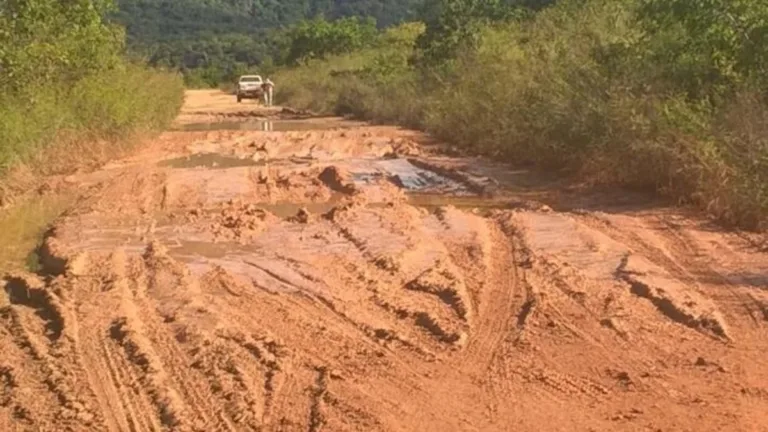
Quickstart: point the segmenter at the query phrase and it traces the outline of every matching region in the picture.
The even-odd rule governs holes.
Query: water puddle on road
[[[262,166],[266,164],[264,160],[256,161],[246,158],[240,158],[233,156],[228,156],[217,153],[199,153],[188,156],[165,160],[158,163],[160,167],[183,168],[194,168],[198,167],[215,168],[232,168],[250,166]]]
[[[232,254],[239,253],[246,253],[248,249],[236,243],[219,243],[200,241],[181,240],[175,244],[169,245],[169,251],[171,255],[185,261],[202,257],[220,259]]]
[[[348,170],[352,177],[353,182],[360,185],[367,185],[375,181],[383,176],[388,178],[401,188],[408,192],[414,192],[452,194],[463,194],[468,193],[466,185],[429,170],[417,167],[405,158],[397,158],[395,159],[386,159],[366,160],[349,166]]]
[[[312,230],[312,226],[277,223],[281,226],[269,230],[246,243],[227,241],[217,242],[203,237],[187,236],[181,238],[171,233],[165,241],[171,256],[185,263],[197,274],[203,274],[215,265],[224,267],[236,274],[249,278],[264,278],[263,272],[250,267],[247,262],[251,260],[268,260],[275,266],[274,259],[267,258],[272,250],[264,245],[277,245],[282,241],[291,241],[298,235],[297,231]],[[473,211],[486,212],[496,209],[508,209],[516,207],[519,203],[515,201],[494,199],[475,196],[469,197],[432,194],[408,194],[407,201],[409,205],[426,209],[430,214],[448,205],[464,211]],[[315,218],[321,218],[346,201],[344,195],[339,194],[324,202],[312,203],[282,202],[254,204],[258,208],[264,210],[284,220],[293,220],[303,210],[310,214]],[[389,207],[393,203],[384,201],[377,201],[364,204],[364,208],[370,211]],[[301,248],[308,250],[322,247],[321,243],[315,244],[308,238]],[[316,253],[322,253],[319,248]]]
[[[342,202],[344,195],[339,193],[334,193],[328,201],[320,202],[297,203],[295,202],[282,202],[266,204],[259,204],[256,206],[278,217],[285,219],[291,218],[297,216],[299,211],[303,209],[310,214],[324,214],[330,212],[333,208],[337,206]]]
[[[281,132],[319,130],[325,130],[339,128],[347,128],[359,126],[358,123],[341,119],[336,120],[268,120],[246,121],[234,121],[191,123],[177,126],[171,129],[177,131],[185,131],[189,132],[200,131],[239,130],[250,131]]]

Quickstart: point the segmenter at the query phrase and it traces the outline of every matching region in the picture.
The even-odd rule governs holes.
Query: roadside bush
[[[370,47],[347,54],[332,56],[322,59],[307,60],[303,66],[279,71],[276,76],[276,102],[289,104],[295,108],[308,109],[316,112],[343,115],[351,115],[368,120],[396,122],[418,127],[423,110],[423,101],[416,97],[422,89],[418,82],[420,78],[416,72],[409,67],[408,61],[417,37],[424,31],[422,23],[407,23],[384,31]]]
[[[363,118],[420,127],[446,141],[475,152],[583,177],[593,182],[651,189],[684,202],[696,203],[724,221],[746,228],[760,228],[768,218],[768,103],[764,95],[768,85],[765,60],[768,43],[768,8],[761,2],[737,1],[640,0],[622,3],[609,0],[564,0],[533,15],[501,13],[507,17],[472,27],[473,34],[456,40],[470,41],[450,48],[450,57],[434,67],[411,66],[407,58],[422,58],[412,42],[401,44],[401,55],[381,46],[283,71],[277,92],[281,101],[324,112],[347,113]],[[421,46],[433,56],[442,51]]]
[[[132,134],[162,129],[176,116],[183,99],[182,80],[174,74],[150,69],[123,59],[123,31],[104,20],[104,16],[115,8],[112,0],[85,0],[72,3],[55,0],[18,0],[0,3],[0,176],[4,176],[15,165],[32,161],[44,150],[59,148],[60,162],[53,157],[35,161],[34,170],[40,174],[66,168],[68,163],[85,162],[89,154],[111,154],[106,142],[113,143]]]
[[[66,169],[69,164],[75,164],[89,154],[88,149],[95,150],[101,140],[116,141],[134,134],[162,130],[173,120],[183,101],[183,85],[181,79],[174,74],[150,70],[134,65],[126,64],[113,69],[89,76],[69,85],[59,85],[53,83],[36,91],[33,96],[9,95],[0,95],[0,175],[6,172],[16,164],[29,162],[42,151],[56,146],[77,144],[84,147],[85,152],[72,152],[72,148],[56,153],[68,156],[67,161],[49,159],[50,164],[36,166],[37,170],[44,173]],[[109,149],[100,147],[97,151],[109,153]]]

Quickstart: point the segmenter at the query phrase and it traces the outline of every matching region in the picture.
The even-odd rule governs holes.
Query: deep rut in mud
[[[651,206],[612,206],[609,198],[557,190],[551,180],[480,159],[449,157],[420,133],[397,128],[291,118],[292,123],[270,129],[228,124],[174,128],[141,153],[75,179],[88,193],[52,227],[40,251],[44,275],[8,274],[0,304],[0,430],[39,431],[452,431],[765,430],[768,403],[768,337],[768,260],[749,238],[724,232],[681,211]],[[279,110],[245,112],[228,97],[212,92],[191,92],[180,122],[282,120]]]

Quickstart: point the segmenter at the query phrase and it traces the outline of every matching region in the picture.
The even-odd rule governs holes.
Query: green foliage
[[[304,62],[311,59],[324,58],[330,55],[343,54],[370,46],[377,36],[376,22],[371,18],[364,19],[358,18],[344,18],[331,22],[319,17],[312,20],[302,21],[288,31],[288,38],[290,42],[286,62],[292,65]]]
[[[30,161],[46,148],[111,139],[139,131],[163,128],[172,120],[180,107],[183,95],[181,80],[173,74],[153,71],[128,62],[121,57],[123,46],[123,30],[103,21],[103,16],[113,8],[109,0],[10,0],[0,3],[0,174],[4,174],[17,163]],[[77,158],[85,158],[87,152],[69,152],[65,154],[67,162],[78,163]],[[66,168],[67,164],[60,160],[59,166]]]
[[[296,106],[418,126],[451,143],[476,152],[522,163],[527,162],[581,176],[595,182],[653,189],[673,197],[698,204],[727,222],[748,228],[768,227],[768,114],[766,62],[766,6],[763,2],[712,0],[640,0],[620,3],[613,0],[565,0],[519,20],[496,14],[497,3],[483,0],[432,0],[433,15],[425,15],[426,31],[409,33],[409,42],[390,50],[385,44],[280,72],[278,99]],[[410,56],[426,60],[415,69],[407,63]]]
[[[418,124],[423,100],[414,97],[419,89],[416,84],[417,74],[409,68],[408,61],[417,38],[425,30],[422,23],[406,23],[382,32],[371,47],[348,54],[332,56],[324,60],[310,60],[301,67],[281,70],[274,79],[280,86],[275,96],[278,102],[288,102],[293,106],[320,112],[331,112],[339,114],[353,114],[366,119],[394,121],[411,125]]]
[[[768,82],[766,65],[768,61],[768,3],[748,0],[642,0],[639,17],[641,23],[647,32],[642,48],[649,61],[658,67],[662,79],[667,83],[677,85],[694,97],[706,97],[731,92],[739,85],[751,80]]]
[[[40,84],[52,79],[75,81],[88,71],[103,70],[112,66],[118,61],[118,54],[122,47],[122,34],[120,29],[103,23],[102,16],[113,7],[111,0],[80,0],[65,2],[54,0],[8,0],[0,4],[0,91],[17,91],[34,83]]]
[[[438,92],[427,110],[425,127],[442,138],[482,153],[498,154],[513,160],[531,162],[584,175],[595,181],[655,189],[672,196],[698,203],[724,219],[742,226],[755,227],[768,215],[768,172],[765,168],[768,149],[759,134],[743,132],[764,129],[764,116],[768,105],[755,96],[750,68],[717,69],[708,56],[715,51],[711,31],[671,38],[659,28],[652,36],[648,31],[649,11],[609,0],[566,1],[537,15],[533,21],[485,29],[475,49],[459,53],[453,73]],[[666,56],[677,51],[679,41],[700,45],[701,57],[693,50],[688,59]],[[733,112],[755,112],[736,124]],[[727,74],[702,74],[706,70],[738,72],[726,81]],[[729,52],[736,58],[745,45],[737,44]],[[733,99],[736,92],[744,95],[742,99]],[[728,92],[724,94],[722,83],[727,83]],[[694,55],[697,62],[686,63]],[[674,28],[672,21],[664,29]],[[694,64],[694,69],[681,68]]]
[[[326,24],[336,30],[342,30],[340,43],[350,42],[354,44],[359,36],[345,34],[344,31],[362,31],[366,34],[370,30],[366,21],[356,24],[358,17],[368,17],[384,28],[415,16],[416,6],[421,0],[296,0],[119,0],[119,10],[112,14],[114,20],[126,26],[129,49],[146,57],[151,65],[175,68],[183,72],[187,83],[192,86],[214,86],[237,79],[231,74],[232,68],[245,68],[266,75],[265,66],[285,64],[291,43],[285,30],[305,20],[313,20],[318,17],[327,17]],[[297,58],[305,53],[297,46],[293,52]],[[344,47],[321,53],[327,54],[344,52]],[[352,18],[336,26],[330,23],[343,18]],[[312,34],[307,34],[312,41],[319,42]],[[353,36],[350,41],[344,36]]]
[[[457,56],[454,72],[437,94],[436,101],[430,108],[427,127],[463,146],[485,153],[500,154],[522,161],[534,161],[556,168],[582,165],[590,159],[593,149],[609,143],[611,116],[618,115],[617,111],[609,108],[611,83],[602,73],[594,53],[618,40],[631,38],[631,32],[626,26],[627,18],[622,7],[617,5],[605,13],[564,6],[540,13],[533,22],[515,23],[495,28],[486,28],[479,38],[476,49],[464,51]],[[451,123],[463,126],[443,128]]]
[[[175,74],[152,71],[137,65],[123,64],[117,67],[89,76],[72,84],[52,82],[34,92],[35,101],[31,102],[25,97],[6,94],[0,96],[0,175],[16,164],[28,162],[50,146],[65,145],[87,145],[85,151],[68,154],[69,159],[52,161],[51,166],[39,167],[45,171],[64,169],[85,161],[90,151],[96,151],[96,139],[116,140],[137,132],[161,131],[173,120],[183,101],[183,86],[180,78]],[[108,148],[98,148],[99,152],[111,153]]]
[[[508,11],[499,0],[425,0],[420,16],[426,25],[426,30],[418,39],[417,44],[423,54],[421,61],[431,64],[438,63],[453,58],[461,47],[471,48],[477,40],[481,28],[491,22],[503,18]]]
[[[524,19],[531,16],[531,11],[541,9],[553,3],[555,0],[425,0],[421,8],[419,16],[426,26],[426,30],[416,42],[419,49],[416,53],[416,62],[434,67],[455,57],[460,50],[472,50],[477,42],[483,28],[495,23]]]
[[[371,17],[384,28],[415,17],[415,10],[420,0],[391,0],[384,2],[373,0],[179,0],[172,1],[152,0],[119,0],[119,11],[114,15],[116,20],[128,28],[129,43],[144,46],[163,41],[176,40],[196,41],[209,36],[226,34],[257,35],[267,29],[276,29],[288,27],[302,20],[323,16],[330,20],[348,17]]]

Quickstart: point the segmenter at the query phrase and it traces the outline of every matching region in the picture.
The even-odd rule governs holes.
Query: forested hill
[[[477,2],[468,0],[204,0],[116,0],[119,8],[111,17],[127,29],[127,42],[129,50],[147,59],[150,65],[182,70],[188,87],[214,86],[231,81],[244,72],[256,70],[266,74],[276,65],[283,65],[289,53],[286,29],[305,20],[321,17],[331,21],[346,18],[360,20],[359,30],[365,32],[371,18],[379,28],[386,28],[404,21],[429,20],[431,11],[447,8],[459,15],[482,5],[522,6],[534,9],[550,4],[554,0],[481,0]]]
[[[353,16],[375,19],[378,27],[386,27],[415,17],[421,0],[118,0],[118,11],[112,15],[116,22],[126,27],[129,50],[146,57],[152,65],[176,68],[184,71],[188,85],[197,86],[215,85],[228,80],[247,69],[258,67],[262,69],[280,61],[281,52],[279,31],[304,19],[321,16],[330,19]]]
[[[329,19],[350,16],[373,17],[381,27],[385,27],[415,16],[417,6],[422,0],[118,0],[119,10],[116,16],[116,20],[127,27],[129,43],[139,45],[205,36],[228,34],[258,34],[261,30],[284,27],[305,18],[309,18],[321,15]]]

